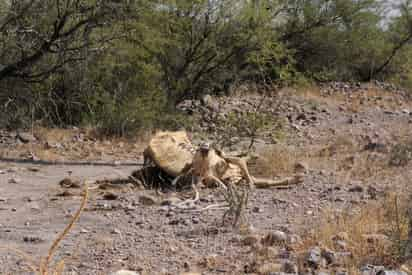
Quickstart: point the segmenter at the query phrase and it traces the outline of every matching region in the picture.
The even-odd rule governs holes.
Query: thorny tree
[[[0,5],[0,82],[6,79],[17,78],[28,82],[39,81],[53,73],[66,64],[80,61],[85,59],[88,52],[101,50],[110,41],[117,36],[99,31],[102,27],[111,23],[119,15],[122,8],[126,6],[122,1],[111,1],[59,0],[1,0]]]

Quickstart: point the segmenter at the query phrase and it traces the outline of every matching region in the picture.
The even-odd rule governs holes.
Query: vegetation
[[[406,86],[412,86],[411,50],[412,30],[412,1],[404,0],[397,6],[391,7],[393,16],[388,19],[385,1],[373,0],[264,0],[246,1],[224,0],[220,1],[200,0],[108,0],[26,0],[22,1],[0,0],[0,106],[2,114],[0,125],[13,128],[26,127],[35,122],[50,126],[93,125],[107,134],[123,135],[141,129],[160,127],[178,128],[187,123],[176,114],[175,106],[183,99],[197,97],[206,93],[225,93],[233,86],[243,82],[265,83],[269,80],[282,84],[292,83],[303,78],[318,81],[342,80],[349,81],[366,81],[372,79],[392,80]]]

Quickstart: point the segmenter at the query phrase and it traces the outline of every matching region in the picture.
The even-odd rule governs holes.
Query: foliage
[[[227,0],[220,1],[200,0],[128,0],[112,1],[90,0],[39,0],[9,1],[1,0],[0,5],[0,108],[4,115],[0,119],[1,126],[16,128],[26,127],[35,122],[53,126],[91,124],[102,129],[103,133],[120,135],[143,128],[184,127],[186,122],[181,120],[175,109],[176,104],[186,98],[198,97],[206,93],[224,94],[232,86],[244,82],[290,84],[305,78],[321,81],[338,80],[368,80],[375,78],[391,80],[404,85],[412,85],[411,49],[412,31],[411,0],[403,0],[394,18],[385,18],[386,10],[380,0],[277,0],[243,1]]]

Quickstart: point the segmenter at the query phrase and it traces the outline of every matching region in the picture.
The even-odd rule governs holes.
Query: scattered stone
[[[120,235],[121,233],[122,232],[118,229],[116,228],[112,230],[111,233],[114,234]]]
[[[79,181],[75,181],[70,178],[66,178],[62,179],[59,183],[60,186],[64,188],[80,188],[80,183]]]
[[[350,190],[347,191],[352,192],[363,192],[364,188],[362,186],[358,185],[355,186],[348,189]]]
[[[113,273],[110,274],[112,275],[138,275],[140,274],[134,271],[126,270],[120,270],[118,271],[117,271]]]
[[[382,271],[381,271],[376,274],[378,275],[409,275],[406,272],[402,271],[386,270]]]
[[[139,198],[139,202],[144,205],[148,206],[155,205],[157,203],[157,199],[155,197],[148,195],[140,195]]]
[[[21,183],[21,179],[19,178],[10,178],[8,182],[12,184],[17,184]]]
[[[361,275],[375,275],[382,271],[384,271],[384,267],[382,266],[367,265],[360,268]]]
[[[104,200],[114,200],[118,199],[119,196],[118,195],[111,192],[108,192],[104,194],[103,197]]]
[[[64,190],[64,191],[55,195],[58,197],[71,197],[76,195],[68,190]]]
[[[365,240],[369,243],[378,244],[389,244],[390,240],[389,240],[388,236],[387,236],[383,234],[363,234],[362,237]]]
[[[28,167],[27,170],[31,172],[39,172],[40,170],[40,168],[36,167]]]
[[[259,241],[259,236],[255,234],[251,234],[243,238],[241,242],[243,244],[241,245],[250,246],[255,246]]]
[[[14,173],[18,172],[18,168],[14,167],[11,167],[7,169],[7,172],[10,173]]]
[[[386,147],[385,144],[377,142],[372,142],[372,141],[365,145],[363,149],[366,151],[373,151],[380,152],[384,152],[386,151]]]
[[[175,196],[171,196],[167,198],[162,201],[161,204],[162,206],[166,206],[175,205],[183,201],[179,198]]]
[[[367,191],[367,192],[370,197],[370,199],[375,200],[377,199],[377,196],[378,192],[376,188],[372,186],[368,186]]]
[[[297,274],[298,272],[298,268],[297,264],[296,264],[289,260],[285,260],[282,264],[282,271],[289,274]]]
[[[331,249],[324,248],[321,252],[321,256],[326,260],[328,265],[335,263],[337,261],[337,257],[334,251],[330,250]]]
[[[17,139],[24,143],[34,142],[36,141],[36,137],[34,137],[31,133],[25,132],[21,132],[16,135],[16,137]]]
[[[315,247],[310,249],[307,255],[307,259],[306,260],[311,267],[318,268],[321,264],[322,258],[321,254],[321,250],[319,247]]]
[[[258,250],[258,254],[264,258],[273,259],[273,258],[277,258],[279,255],[279,250],[275,247],[264,247]]]
[[[301,244],[302,242],[302,238],[298,235],[294,234],[290,234],[289,233],[287,242],[290,244]]]
[[[266,263],[260,266],[259,266],[257,270],[258,274],[263,275],[271,274],[277,272],[281,272],[282,270],[282,266],[281,264],[273,263]]]
[[[39,237],[35,236],[24,236],[23,239],[24,242],[33,243],[39,243],[45,241]]]
[[[276,230],[274,231],[269,233],[261,240],[261,244],[265,246],[272,246],[275,244],[281,243],[285,243],[287,241],[288,237],[286,233],[282,231]]]
[[[345,251],[348,249],[348,245],[346,241],[340,240],[336,240],[335,243],[335,245],[338,250]]]
[[[306,163],[302,162],[297,162],[299,163],[296,163],[294,167],[295,173],[306,173],[308,170],[308,165]]]

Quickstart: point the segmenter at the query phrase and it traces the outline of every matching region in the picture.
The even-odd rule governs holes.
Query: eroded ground
[[[392,147],[412,141],[412,104],[404,94],[380,89],[372,86],[354,89],[336,88],[293,90],[283,90],[281,106],[272,98],[265,98],[264,111],[274,117],[278,116],[283,119],[282,133],[277,129],[267,129],[258,135],[255,146],[258,159],[249,164],[254,175],[281,177],[293,175],[296,164],[300,163],[307,168],[303,185],[285,189],[258,189],[251,196],[247,216],[250,225],[248,229],[234,229],[222,223],[223,209],[200,212],[174,211],[161,203],[169,197],[190,196],[186,193],[159,193],[154,190],[143,190],[130,184],[91,190],[87,206],[80,219],[68,236],[61,242],[56,258],[65,260],[67,274],[106,274],[122,268],[134,270],[143,274],[177,274],[187,271],[198,271],[204,274],[242,274],[256,271],[251,268],[257,256],[243,240],[251,232],[268,232],[279,230],[299,239],[317,226],[317,222],[329,211],[355,211],[372,201],[380,201],[387,190],[405,193],[410,190],[411,165],[389,165],[394,157]],[[30,137],[21,136],[25,143],[15,138],[15,133],[1,131],[0,157],[0,247],[11,246],[26,253],[38,263],[40,256],[45,256],[51,243],[69,221],[80,205],[81,188],[62,188],[58,183],[66,176],[81,182],[114,178],[125,178],[142,163],[141,154],[148,136],[132,140],[100,141],[87,130],[51,130],[37,129],[34,134],[35,140],[27,141]],[[194,129],[194,139],[201,137],[212,140],[224,137],[223,130],[211,120],[222,113],[239,112],[234,109],[255,108],[261,100],[260,95],[246,96],[238,95],[231,98],[213,99],[215,106],[203,106],[204,111],[194,108],[200,127]],[[2,250],[0,254],[0,274],[30,274],[21,258]],[[199,207],[224,201],[219,189],[201,189]],[[279,246],[271,262],[288,260],[299,265],[293,252],[288,246]],[[230,145],[231,150],[240,149],[248,140],[239,138]],[[153,206],[142,200],[142,195],[155,199]]]

